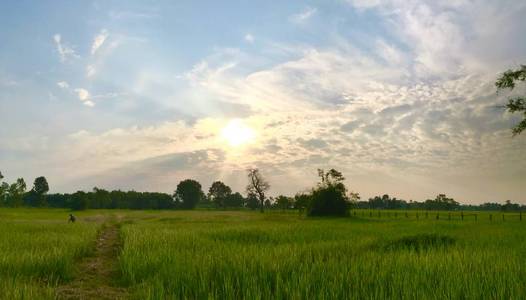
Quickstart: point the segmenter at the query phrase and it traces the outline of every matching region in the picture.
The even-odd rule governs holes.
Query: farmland
[[[92,210],[80,213],[75,224],[66,223],[69,211],[56,209],[0,209],[0,288],[4,299],[41,298],[66,298],[80,294],[63,293],[65,287],[78,288],[73,284],[80,275],[86,258],[97,256],[98,236],[111,228],[118,229],[119,248],[114,257],[116,272],[102,273],[109,289],[126,290],[119,296],[132,299],[203,298],[229,299],[236,298],[259,299],[356,298],[522,298],[526,293],[526,223],[510,213],[502,221],[501,213],[494,213],[491,221],[488,213],[477,213],[479,218],[467,217],[462,221],[458,212],[453,212],[451,220],[447,220],[448,212],[443,212],[439,220],[420,211],[418,220],[413,210],[406,216],[404,211],[377,216],[377,212],[360,211],[345,218],[306,218],[293,211],[271,211],[263,214],[250,211],[160,211]]]

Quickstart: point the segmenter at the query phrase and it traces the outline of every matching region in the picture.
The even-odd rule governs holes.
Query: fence
[[[411,219],[424,219],[447,220],[449,221],[454,220],[475,220],[473,221],[484,220],[495,221],[500,220],[505,221],[507,220],[512,221],[516,220],[521,221],[523,220],[523,215],[522,211],[517,213],[495,212],[471,212],[457,211],[453,212],[437,211],[400,211],[378,210],[352,209],[351,215],[358,217],[379,218]]]

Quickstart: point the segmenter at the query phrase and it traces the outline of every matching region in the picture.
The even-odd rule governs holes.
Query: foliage
[[[526,79],[526,65],[521,65],[520,69],[514,70],[510,69],[505,72],[499,77],[495,83],[498,90],[507,89],[513,90],[516,86],[516,82],[520,81],[524,82]],[[523,120],[512,129],[512,131],[514,136],[519,134],[526,129],[526,99],[523,95],[518,97],[508,99],[509,103],[505,106],[510,113],[514,113],[516,112],[523,113]]]
[[[342,174],[334,169],[332,169],[327,172],[321,169],[317,170],[321,180],[316,189],[313,189],[307,212],[309,216],[344,216],[348,214],[348,210],[350,207],[350,201],[346,193],[346,188],[343,182],[345,179]]]
[[[198,202],[202,201],[204,198],[204,192],[202,191],[201,184],[195,180],[191,179],[187,179],[182,181],[178,184],[177,188],[174,194],[174,197],[176,204],[185,209],[192,209],[196,206]]]
[[[47,181],[45,177],[41,176],[42,177],[37,177],[34,182],[34,184],[33,191],[39,195],[42,195],[48,192],[49,190],[49,186]]]
[[[257,195],[259,201],[261,213],[264,209],[265,193],[270,187],[269,183],[265,180],[261,174],[258,169],[249,169],[247,175],[249,179],[249,183],[246,188],[247,194]]]
[[[214,182],[213,182],[209,189],[208,196],[208,197],[211,202],[215,203],[217,207],[222,207],[223,209],[226,205],[227,198],[232,194],[232,192],[231,188],[222,182],[220,181],[216,181]]]
[[[243,207],[245,200],[243,196],[238,192],[236,192],[228,195],[225,200],[225,207]]]

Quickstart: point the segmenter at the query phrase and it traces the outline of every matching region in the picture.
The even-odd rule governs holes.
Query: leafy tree
[[[1,181],[4,177],[1,171],[0,172],[0,179]]]
[[[270,187],[269,183],[265,180],[261,174],[258,169],[249,169],[248,172],[249,183],[246,188],[248,194],[252,194],[257,195],[259,201],[260,207],[260,212],[264,212],[265,193]]]
[[[33,191],[40,195],[43,195],[49,191],[49,186],[47,181],[45,177],[42,176],[35,179],[34,184]]]
[[[348,214],[348,209],[350,205],[349,199],[346,194],[346,188],[343,182],[345,179],[342,174],[334,169],[332,169],[327,172],[321,169],[318,169],[318,173],[322,181],[318,185],[312,192],[311,200],[308,207],[308,216],[344,216]]]
[[[242,195],[238,192],[237,192],[227,196],[225,200],[225,206],[228,207],[242,207],[244,203],[245,200]]]
[[[216,204],[219,207],[223,207],[227,206],[226,203],[227,199],[232,193],[232,192],[231,188],[220,181],[216,181],[210,186],[209,190],[208,195],[209,200]]]
[[[302,212],[308,207],[311,200],[311,195],[306,193],[299,193],[294,196],[294,207],[295,209],[299,209],[300,212]]]
[[[522,81],[523,83],[526,79],[526,65],[521,65],[520,69],[514,70],[510,69],[505,72],[499,77],[495,83],[498,90],[507,89],[513,90],[516,86],[516,82]],[[517,97],[508,99],[509,102],[505,106],[509,112],[513,113],[518,112],[523,114],[523,120],[512,129],[512,131],[514,136],[519,134],[526,129],[526,96],[519,96]]]
[[[245,200],[245,206],[253,210],[257,209],[260,205],[259,204],[258,196],[257,195],[252,193],[248,193],[247,197]]]
[[[34,182],[34,185],[32,191],[34,195],[33,194],[30,198],[33,204],[33,206],[46,206],[47,203],[44,195],[49,191],[49,185],[45,177],[41,176],[42,177],[37,177]]]
[[[281,195],[276,198],[276,203],[279,208],[284,210],[287,209],[293,208],[294,202],[295,201],[291,198],[286,196]]]
[[[174,194],[174,199],[175,197],[177,203],[183,208],[188,209],[193,209],[200,200],[201,202],[204,197],[204,193],[202,190],[201,184],[195,180],[187,179],[182,181],[178,184],[177,188]]]
[[[9,186],[8,194],[8,205],[12,207],[17,207],[22,205],[23,203],[23,196],[26,191],[27,186],[23,178],[18,178],[17,181]]]

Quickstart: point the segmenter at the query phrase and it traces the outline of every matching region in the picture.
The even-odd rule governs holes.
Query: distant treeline
[[[329,214],[338,205],[337,211],[344,211],[350,208],[369,209],[455,210],[510,211],[526,210],[526,206],[513,203],[508,199],[504,204],[494,203],[486,203],[479,205],[469,205],[461,204],[441,193],[434,199],[428,199],[422,202],[404,200],[391,197],[387,194],[370,198],[366,201],[361,201],[358,193],[348,192],[343,184],[344,179],[341,173],[333,169],[328,172],[319,169],[321,181],[316,188],[304,193],[299,193],[292,197],[285,196],[267,197],[262,193],[270,187],[255,168],[249,174],[250,183],[247,187],[247,196],[243,196],[238,192],[232,192],[232,188],[220,181],[213,182],[206,195],[202,190],[200,182],[190,179],[184,180],[179,183],[173,195],[165,193],[149,192],[123,191],[117,190],[109,191],[95,187],[90,192],[80,191],[70,194],[48,194],[49,186],[45,177],[39,177],[35,179],[32,190],[27,191],[24,179],[20,178],[15,182],[11,184],[4,182],[0,183],[0,206],[11,207],[18,207],[22,206],[33,207],[69,208],[74,210],[95,209],[192,209],[196,207],[214,209],[238,209],[242,208],[255,209],[288,209],[307,210],[312,212],[321,211],[321,216],[326,210]],[[255,182],[259,184],[258,188],[253,187]],[[0,180],[4,178],[0,172]],[[339,198],[338,202],[333,200]]]

